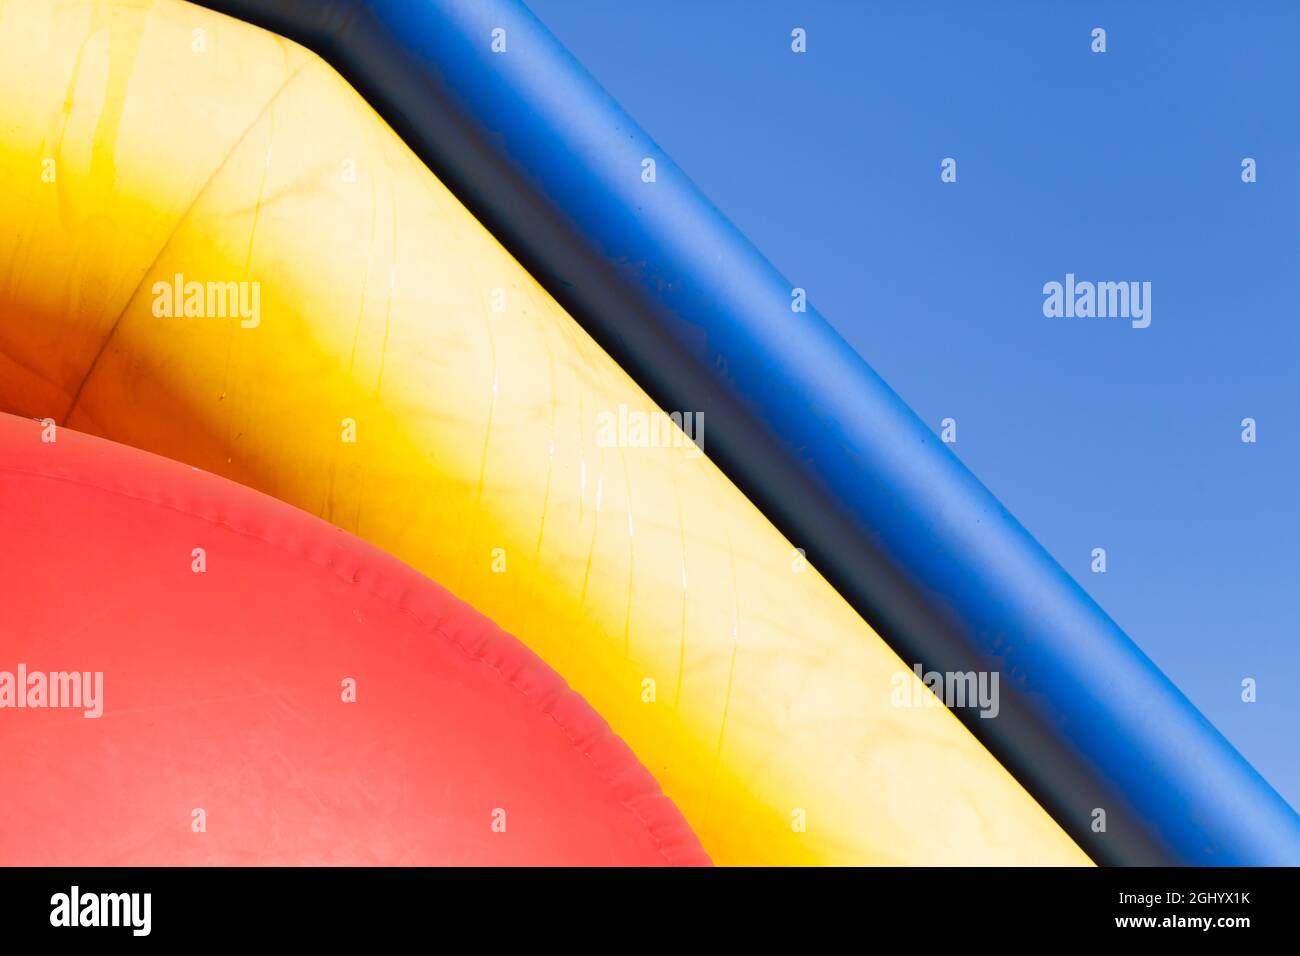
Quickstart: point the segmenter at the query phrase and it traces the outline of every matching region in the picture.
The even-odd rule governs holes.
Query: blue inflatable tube
[[[274,30],[314,49],[339,69],[469,208],[664,408],[704,412],[709,423],[707,452],[906,659],[932,671],[999,670],[1002,712],[995,719],[958,715],[1097,862],[1119,864],[1300,865],[1300,820],[1289,806],[816,312],[792,312],[792,288],[518,0],[201,0],[205,5]],[[642,181],[643,159],[655,160],[655,182]]]

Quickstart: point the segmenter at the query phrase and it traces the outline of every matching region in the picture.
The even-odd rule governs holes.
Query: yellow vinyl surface
[[[1087,864],[1084,854],[946,708],[902,705],[900,687],[919,701],[928,696],[910,670],[724,476],[676,431],[669,447],[640,447],[653,403],[468,212],[331,68],[308,51],[266,32],[176,0],[133,0],[38,3],[0,0],[0,174],[5,184],[0,251],[0,408],[85,430],[230,477],[315,513],[396,555],[450,589],[536,650],[614,726],[678,804],[718,864]],[[207,284],[245,292],[248,313],[222,316]],[[203,295],[167,305],[178,275]]]

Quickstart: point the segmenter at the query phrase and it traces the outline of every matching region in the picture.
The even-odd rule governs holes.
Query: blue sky
[[[957,454],[1288,800],[1300,808],[1300,180],[1300,3],[999,3],[868,3],[857,0],[525,0],[531,8],[718,205],[937,432],[944,417],[957,419]],[[1151,282],[1151,326],[1136,330],[1123,320],[1045,318],[1042,286],[1069,273],[1081,280]],[[790,52],[790,30],[807,30],[807,54]],[[1094,547],[1107,549],[1107,573],[1089,570]],[[1258,420],[1257,443],[1240,441],[1245,416]],[[1257,680],[1258,702],[1241,702],[1241,680]],[[940,182],[940,162],[957,160],[957,182]],[[1257,160],[1258,182],[1240,180],[1244,157]],[[1106,29],[1107,52],[1090,51],[1094,27]]]

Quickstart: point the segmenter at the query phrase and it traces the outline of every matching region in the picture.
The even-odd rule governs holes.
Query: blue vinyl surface
[[[203,0],[203,4],[267,27],[313,48],[337,67],[490,230],[666,410],[703,412],[708,424],[705,450],[910,664],[938,671],[1000,670],[1002,709],[995,719],[958,715],[1096,861],[1117,864],[1300,864],[1300,818],[810,305],[807,312],[793,312],[790,285],[629,118],[529,11],[517,0]],[[1095,808],[1106,809],[1106,832],[1092,830]],[[656,163],[656,182],[641,180],[645,157]],[[496,28],[505,29],[505,53],[491,51]]]

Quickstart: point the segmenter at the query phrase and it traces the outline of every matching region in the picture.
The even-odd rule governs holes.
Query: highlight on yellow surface
[[[614,726],[682,810],[718,864],[1087,864],[1085,855],[947,709],[919,704],[930,692],[810,565],[520,266],[326,63],[283,38],[176,0],[102,0],[41,4],[0,1],[0,172],[6,184],[6,229],[0,235],[0,409],[63,423],[222,474],[304,508],[386,549],[452,590],[537,651]],[[708,421],[682,420],[708,451]]]

